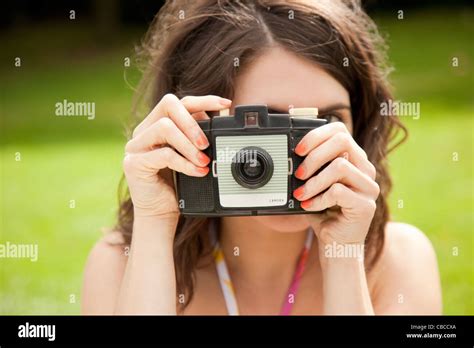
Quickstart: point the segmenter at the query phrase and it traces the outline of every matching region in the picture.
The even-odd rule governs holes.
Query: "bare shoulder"
[[[117,299],[121,281],[124,273],[127,261],[127,246],[118,232],[110,232],[98,241],[90,251],[86,264],[83,277],[82,302],[82,306],[81,310],[83,314],[113,314],[116,300]]]
[[[377,275],[374,305],[376,313],[381,314],[440,314],[442,309],[441,300],[441,289],[436,254],[431,242],[424,233],[414,226],[403,223],[389,222],[386,227],[385,234],[385,245],[375,271]]]
[[[405,255],[407,257],[413,257],[421,261],[429,261],[436,258],[435,252],[431,242],[425,234],[415,226],[409,224],[397,222],[389,222],[386,227],[385,234],[386,247],[384,251],[387,256],[395,256],[401,254]]]

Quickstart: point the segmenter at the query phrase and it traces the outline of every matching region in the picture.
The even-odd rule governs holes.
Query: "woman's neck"
[[[220,242],[231,276],[249,285],[272,284],[292,276],[299,256],[304,246],[307,234],[306,230],[288,233],[275,231],[261,223],[257,219],[244,217],[221,218],[220,229],[221,234]]]

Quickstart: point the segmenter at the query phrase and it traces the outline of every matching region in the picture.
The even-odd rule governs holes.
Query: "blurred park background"
[[[82,272],[88,252],[101,235],[101,228],[113,225],[117,206],[117,186],[120,178],[124,141],[124,126],[130,117],[133,89],[140,77],[133,60],[134,50],[159,7],[159,2],[105,0],[96,2],[88,1],[21,1],[8,3],[1,17],[0,37],[1,47],[0,68],[2,91],[1,97],[0,152],[1,160],[0,243],[39,244],[39,258],[36,263],[26,259],[0,258],[0,314],[79,314]],[[409,140],[390,155],[394,189],[390,197],[392,219],[414,224],[426,233],[436,249],[441,275],[445,314],[474,314],[473,293],[473,124],[474,12],[468,1],[454,2],[419,2],[415,5],[409,1],[367,1],[365,5],[389,43],[389,58],[395,69],[391,76],[397,100],[421,103],[421,117],[417,121],[407,117],[403,119],[410,132]],[[96,102],[96,118],[55,116],[55,104],[64,100]],[[131,59],[131,67],[123,65],[127,58]],[[15,66],[17,56],[21,58],[21,66]],[[70,19],[70,10],[75,10],[75,19]]]

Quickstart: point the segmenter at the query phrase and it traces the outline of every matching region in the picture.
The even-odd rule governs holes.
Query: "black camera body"
[[[300,202],[292,197],[293,190],[305,183],[292,175],[304,158],[295,154],[294,149],[304,135],[310,131],[327,123],[326,119],[319,119],[314,115],[268,114],[267,105],[243,105],[235,107],[235,116],[216,116],[208,120],[197,121],[211,145],[204,151],[211,159],[210,172],[204,177],[192,177],[175,171],[175,184],[179,208],[182,215],[207,217],[230,216],[301,214],[308,213],[300,207]]]

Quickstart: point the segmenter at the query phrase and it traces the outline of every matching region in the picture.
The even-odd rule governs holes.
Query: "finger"
[[[124,160],[124,168],[125,172],[131,174],[138,171],[147,173],[150,175],[154,175],[164,168],[169,168],[175,171],[184,173],[189,176],[194,176],[201,177],[206,175],[209,171],[209,167],[200,167],[196,166],[191,162],[183,157],[172,149],[168,147],[165,147],[157,149],[144,153],[134,154],[128,153]]]
[[[361,159],[367,159],[367,155],[365,152],[353,139],[345,124],[341,122],[334,122],[317,128],[306,134],[301,140],[295,149],[295,153],[301,156],[305,156],[313,149],[317,147],[338,133],[344,133],[340,137],[349,136],[352,144],[354,147],[353,151],[359,153]],[[370,162],[362,165],[362,170],[366,166],[366,171],[369,175],[371,177],[375,179],[376,171],[374,166]]]
[[[373,179],[375,179],[375,167],[368,161],[365,153],[355,142],[350,134],[341,132],[338,132],[326,141],[309,152],[306,157],[296,171],[295,176],[301,180],[305,180],[311,176],[326,163],[342,155],[347,152],[347,156],[350,162],[353,164],[363,172]]]
[[[130,153],[141,152],[146,152],[160,145],[169,144],[181,154],[196,165],[199,166],[206,166],[210,161],[209,157],[193,145],[189,139],[184,134],[174,123],[170,118],[162,118],[127,143],[125,150]]]
[[[228,99],[213,95],[208,95],[204,96],[186,96],[181,99],[181,102],[190,113],[195,113],[201,111],[218,111],[230,107],[232,101]]]
[[[209,167],[200,167],[195,165],[191,162],[183,157],[175,151],[169,147],[166,147],[158,149],[143,154],[144,165],[145,164],[153,168],[154,163],[160,162],[172,170],[183,173],[189,176],[205,176],[209,171]]]
[[[196,121],[203,120],[208,120],[210,118],[206,112],[204,111],[198,111],[200,112],[192,113],[191,115]]]
[[[301,206],[304,210],[311,211],[321,211],[336,206],[341,207],[343,213],[345,214],[353,212],[363,212],[369,215],[373,215],[376,208],[375,200],[363,196],[353,191],[342,183],[335,183],[327,191],[311,199],[302,202]]]
[[[370,198],[376,199],[380,190],[378,184],[368,176],[362,172],[346,159],[342,157],[339,157],[334,160],[317,175],[306,181],[305,184],[296,189],[293,194],[295,198],[301,201],[304,201],[318,195],[336,183],[339,182],[349,187],[357,192],[365,195]]]
[[[350,134],[346,127],[344,123],[340,122],[333,122],[317,128],[316,128],[309,132],[302,138],[298,144],[295,149],[295,153],[301,156],[305,156],[313,149],[317,147],[329,139],[337,133],[346,133]]]
[[[231,101],[217,96],[189,97],[185,97],[180,101],[174,94],[166,94],[143,121],[135,128],[133,136],[134,135],[138,134],[162,117],[168,117],[173,118],[172,111],[177,111],[177,116],[186,117],[186,114],[209,110],[209,111],[227,108],[231,105]],[[192,138],[199,138],[199,132],[189,120],[184,122],[184,127],[194,127],[192,129],[195,133]],[[181,129],[181,123],[175,121]],[[177,106],[178,103],[181,106]]]
[[[198,124],[175,95],[171,94],[166,94],[142,123],[134,130],[133,137],[137,136],[147,128],[160,119],[164,117],[170,117],[175,123],[191,141],[195,145],[200,149],[206,148],[209,144],[207,139]]]

